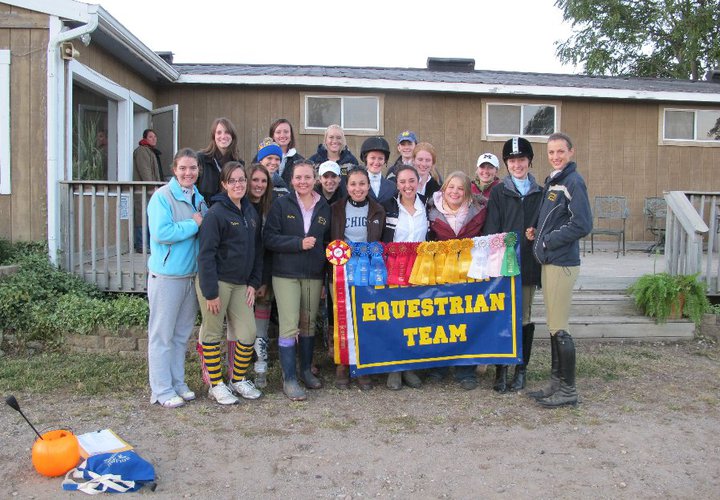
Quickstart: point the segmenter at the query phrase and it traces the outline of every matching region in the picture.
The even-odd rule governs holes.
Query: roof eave
[[[368,89],[468,93],[504,96],[509,95],[567,98],[630,99],[637,100],[712,103],[716,104],[720,102],[720,93],[700,93],[593,88],[527,85],[505,85],[468,83],[370,79],[305,76],[243,75],[196,75],[182,74],[175,82],[179,84],[251,85],[264,86],[289,86]]]
[[[102,7],[98,8],[99,24],[98,28],[118,42],[124,45],[137,57],[160,77],[170,82],[178,80],[180,74],[173,66],[169,64],[143,43],[129,31]]]

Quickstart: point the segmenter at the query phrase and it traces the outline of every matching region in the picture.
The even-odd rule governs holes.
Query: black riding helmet
[[[370,137],[364,141],[361,147],[360,156],[361,161],[364,163],[366,162],[366,155],[371,151],[380,151],[384,153],[385,157],[385,162],[387,163],[389,159],[390,155],[390,150],[388,142],[384,138],[380,137]]]
[[[526,139],[522,137],[515,137],[508,140],[504,143],[502,155],[503,156],[503,160],[506,164],[509,158],[527,157],[531,163],[532,162],[534,155],[533,149],[530,142]]]

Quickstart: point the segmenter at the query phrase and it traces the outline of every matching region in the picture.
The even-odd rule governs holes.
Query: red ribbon
[[[333,304],[334,315],[335,319],[333,335],[334,351],[334,362],[337,364],[349,365],[348,335],[347,300],[345,282],[345,266],[333,266],[333,285],[335,292],[335,300]]]

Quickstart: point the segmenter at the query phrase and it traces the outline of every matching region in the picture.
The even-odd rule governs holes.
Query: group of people
[[[397,138],[398,161],[389,166],[391,149],[383,137],[370,137],[362,143],[359,162],[348,148],[342,128],[331,124],[315,154],[306,160],[297,152],[292,124],[283,118],[273,123],[249,167],[240,160],[235,126],[225,117],[213,121],[209,145],[199,152],[184,148],[174,156],[171,180],[153,194],[147,209],[150,238],[148,293],[150,308],[148,358],[152,402],[173,409],[196,397],[183,380],[186,347],[199,306],[202,317],[198,345],[210,398],[223,405],[260,397],[267,383],[268,329],[273,306],[278,318],[278,348],[284,394],[291,400],[305,400],[307,391],[324,386],[312,359],[315,348],[315,320],[322,308],[332,326],[332,294],[328,284],[325,249],[329,242],[337,239],[355,242],[414,242],[459,239],[510,231],[518,233],[521,258],[522,298],[522,362],[509,379],[508,366],[496,365],[493,388],[499,392],[524,390],[535,328],[530,314],[535,290],[542,284],[551,339],[552,366],[549,386],[527,394],[546,408],[577,404],[574,345],[568,325],[572,289],[580,268],[579,240],[591,231],[592,221],[586,187],[572,159],[574,151],[570,137],[560,133],[550,135],[546,146],[553,171],[542,186],[530,172],[534,156],[532,144],[519,136],[504,143],[502,157],[509,175],[499,178],[500,162],[492,152],[479,155],[474,178],[459,170],[442,177],[438,172],[436,151],[430,143],[418,141],[415,132],[405,130]],[[410,371],[388,373],[386,384],[389,389],[419,388],[424,381],[442,379],[450,369],[440,368],[421,374]],[[468,391],[479,386],[474,364],[454,367],[455,380]],[[334,386],[347,389],[351,383],[347,365],[336,366]],[[362,375],[355,380],[361,390],[373,389],[373,379]],[[224,378],[221,345],[228,340],[227,372]],[[249,372],[255,354],[254,380]]]

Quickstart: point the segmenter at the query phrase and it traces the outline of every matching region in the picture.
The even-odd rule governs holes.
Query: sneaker
[[[185,405],[185,402],[182,397],[176,395],[165,401],[166,402],[158,403],[164,408],[177,408]]]
[[[238,395],[246,399],[250,399],[252,400],[257,399],[263,394],[255,386],[252,381],[248,379],[244,379],[237,382],[230,383],[232,390]]]
[[[213,399],[218,403],[222,405],[230,405],[235,404],[239,402],[238,398],[234,396],[230,390],[227,385],[221,382],[221,383],[209,389],[208,396]]]
[[[196,399],[196,395],[193,391],[189,390],[184,392],[179,393],[179,396],[185,401],[192,401]]]

